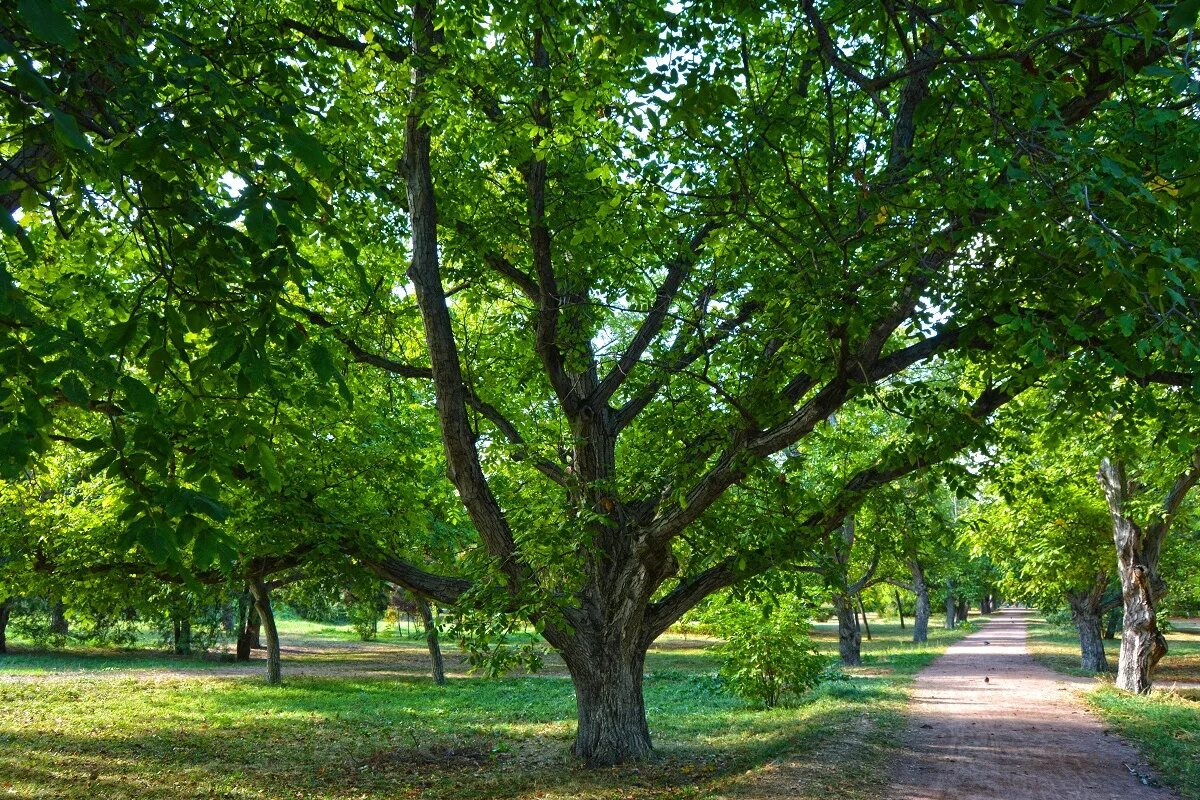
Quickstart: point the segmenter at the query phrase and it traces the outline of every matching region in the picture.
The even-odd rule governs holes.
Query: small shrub
[[[752,610],[742,609],[728,614],[723,621],[721,631],[726,641],[715,650],[724,662],[719,673],[726,688],[754,705],[771,708],[814,687],[829,675],[830,658],[819,653],[811,640],[807,620],[780,610],[766,617]]]

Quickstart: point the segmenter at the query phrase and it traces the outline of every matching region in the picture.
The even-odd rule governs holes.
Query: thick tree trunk
[[[1071,611],[1073,621],[1078,632],[1081,652],[1081,668],[1087,671],[1099,673],[1107,672],[1108,666],[1101,632],[1100,607],[1100,596],[1103,591],[1103,583],[1098,591],[1094,588],[1090,591],[1071,591],[1066,594]]]
[[[969,600],[962,598],[958,600],[956,611],[956,623],[966,622],[968,620],[969,608]]]
[[[438,685],[444,685],[446,681],[443,658],[440,646],[438,631],[430,603],[424,598],[414,593],[413,597],[422,616],[431,663],[431,670],[434,681]]]
[[[621,653],[605,648],[598,658],[586,659],[582,664],[570,655],[566,658],[576,693],[578,720],[578,728],[573,752],[590,766],[606,766],[631,761],[644,760],[652,754],[652,746],[644,708],[643,685],[644,651]]]
[[[67,636],[69,629],[69,623],[65,616],[65,607],[61,598],[56,597],[51,600],[50,622],[49,627],[50,633],[59,636]]]
[[[832,599],[836,617],[838,621],[839,653],[842,664],[846,666],[861,666],[861,633],[856,620],[856,611],[853,598],[839,592],[835,592]]]
[[[1097,476],[1105,494],[1113,524],[1113,533],[1124,608],[1124,621],[1116,684],[1119,688],[1138,693],[1150,691],[1153,671],[1167,651],[1167,643],[1157,626],[1156,608],[1158,602],[1166,593],[1166,586],[1158,571],[1161,548],[1174,516],[1186,495],[1200,478],[1200,449],[1193,454],[1192,467],[1178,476],[1166,497],[1161,510],[1153,513],[1150,523],[1143,528],[1131,516],[1126,503],[1142,490],[1128,478],[1123,462],[1103,459]]]
[[[251,592],[254,598],[257,615],[261,622],[266,634],[267,646],[267,662],[268,672],[267,681],[269,685],[281,685],[281,659],[279,639],[270,599],[268,588],[261,578],[253,578],[250,583]]]
[[[914,610],[913,643],[923,643],[928,641],[928,627],[931,614],[931,604],[928,585],[925,579],[923,568],[917,560],[913,559],[910,563],[910,568],[913,579],[913,586],[916,597]]]
[[[12,602],[12,598],[7,598],[2,602],[0,602],[0,654],[6,653],[6,628],[11,615]]]

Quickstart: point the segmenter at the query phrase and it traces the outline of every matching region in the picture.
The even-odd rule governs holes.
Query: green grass
[[[351,647],[285,656],[285,687],[273,689],[261,683],[261,661],[244,673],[226,674],[233,664],[140,652],[21,652],[0,662],[0,798],[329,798],[334,799],[527,797],[560,798],[704,797],[736,790],[743,773],[783,755],[812,761],[812,784],[791,797],[828,796],[822,782],[831,768],[828,750],[854,730],[859,779],[842,788],[842,797],[872,797],[891,735],[901,726],[910,678],[960,633],[936,630],[929,646],[912,646],[896,625],[873,623],[875,641],[864,644],[864,667],[846,679],[821,686],[795,707],[756,712],[720,690],[709,640],[668,635],[647,658],[646,703],[658,756],[651,764],[599,771],[584,770],[569,757],[575,710],[570,681],[551,664],[549,674],[492,679],[458,676],[441,689],[426,678],[418,656],[423,643],[400,639],[373,645],[363,654]],[[284,636],[296,641],[352,644],[353,634],[339,628],[287,621]],[[337,674],[392,661],[398,666],[385,676]],[[818,626],[816,639],[827,652],[837,647],[830,626]],[[296,672],[320,664],[322,673],[297,677]]]
[[[1096,689],[1085,694],[1085,700],[1107,725],[1136,747],[1155,768],[1161,778],[1189,800],[1200,800],[1200,695],[1193,690],[1175,691],[1174,682],[1200,683],[1200,632],[1195,625],[1178,624],[1167,631],[1168,653],[1154,675],[1156,689],[1147,695],[1133,695],[1116,689],[1112,683],[1120,641],[1105,641],[1111,672],[1102,678]],[[1042,623],[1030,627],[1030,650],[1038,660],[1061,672],[1076,675],[1085,675],[1080,669],[1078,643],[1073,631]]]

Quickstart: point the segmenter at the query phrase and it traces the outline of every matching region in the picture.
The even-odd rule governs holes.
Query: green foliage
[[[829,675],[831,661],[828,656],[819,653],[810,636],[810,627],[807,621],[792,611],[781,609],[769,614],[738,604],[729,606],[722,615],[720,634],[726,641],[715,649],[723,661],[719,674],[730,691],[755,705],[772,708],[803,694],[816,686]]]

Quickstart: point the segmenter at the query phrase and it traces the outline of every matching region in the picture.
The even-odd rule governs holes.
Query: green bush
[[[830,658],[819,653],[811,640],[808,622],[794,613],[780,610],[765,616],[756,610],[740,607],[729,611],[722,620],[721,631],[726,641],[715,650],[724,661],[719,674],[728,690],[757,706],[772,708],[811,689],[829,676]]]

